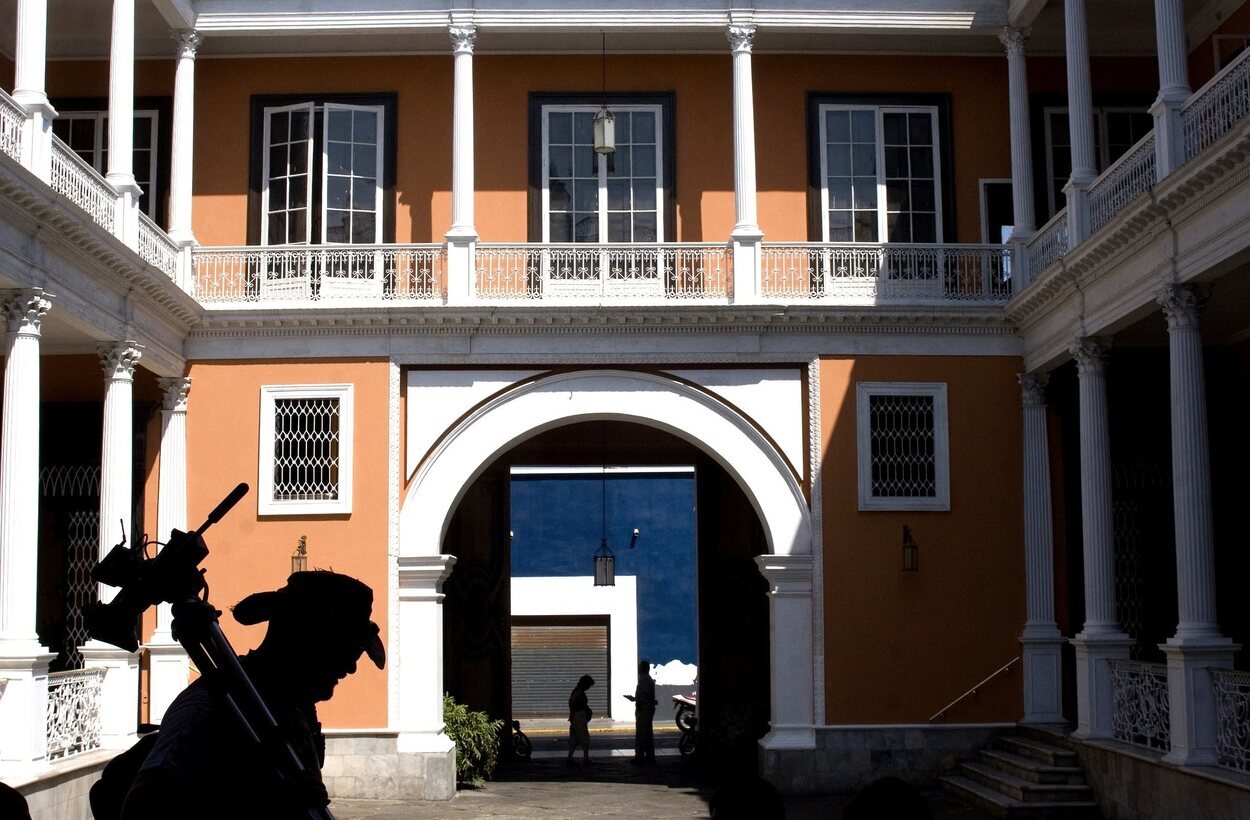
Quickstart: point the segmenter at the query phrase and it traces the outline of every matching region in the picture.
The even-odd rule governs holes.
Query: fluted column
[[[1168,660],[1171,709],[1171,749],[1166,759],[1182,765],[1209,765],[1215,763],[1216,715],[1209,671],[1213,668],[1231,668],[1236,646],[1220,633],[1216,609],[1216,578],[1206,401],[1199,316],[1207,295],[1193,286],[1172,286],[1158,298],[1167,319],[1169,336],[1172,455],[1178,606],[1177,633],[1163,647]]]
[[[1150,109],[1155,121],[1156,174],[1160,181],[1185,161],[1183,130],[1181,126],[1181,108],[1192,92],[1189,84],[1187,54],[1187,41],[1183,5],[1183,0],[1155,0],[1154,5],[1159,81],[1158,97]]]
[[[1024,675],[1024,713],[1022,723],[1062,723],[1061,649],[1063,641],[1054,617],[1053,533],[1047,426],[1046,375],[1020,374],[1019,381],[1022,389],[1024,446],[1023,463],[1027,619],[1021,638]]]
[[[474,294],[476,229],[474,211],[474,118],[473,55],[476,37],[476,26],[465,24],[454,24],[449,28],[454,58],[452,177],[452,224],[445,237],[448,243],[447,296],[449,304],[464,304],[472,300]]]
[[[443,731],[442,703],[443,687],[443,585],[456,561],[456,556],[441,554],[398,557],[400,657],[391,659],[397,665],[400,689],[404,694],[399,706],[398,752],[422,756],[426,775],[419,785],[425,792],[405,795],[402,784],[400,798],[447,800],[454,796],[455,771],[454,746]],[[440,783],[450,787],[450,793],[437,792]]]
[[[39,643],[36,631],[39,499],[40,345],[41,323],[50,306],[50,296],[39,289],[0,291],[7,322],[3,388],[3,414],[0,418],[0,688],[0,770],[17,776],[40,765],[46,756],[46,721],[48,666],[54,655]]]
[[[1072,167],[1070,179],[1064,190],[1067,198],[1069,247],[1074,247],[1088,236],[1090,223],[1088,193],[1089,186],[1097,175],[1094,147],[1094,123],[1087,40],[1087,30],[1084,0],[1064,0],[1065,22],[1065,41],[1068,91],[1068,111]]]
[[[196,32],[189,30],[178,30],[170,33],[176,44],[176,65],[172,128],[169,235],[176,242],[182,245],[194,244],[192,220],[193,164],[195,89],[195,57],[202,38]]]
[[[186,490],[186,417],[188,396],[191,380],[185,377],[159,379],[158,383],[163,393],[157,536],[162,541],[167,541],[173,529],[187,531]],[[187,685],[189,676],[189,661],[185,651],[174,639],[170,630],[172,615],[169,604],[163,602],[157,606],[154,634],[146,646],[149,652],[150,672],[149,722],[159,724],[172,700]]]
[[[1009,87],[1009,122],[1011,141],[1013,207],[1013,224],[1012,239],[1028,239],[1036,230],[1034,207],[1033,179],[1027,73],[1025,49],[1026,33],[1018,29],[1006,28],[999,36],[1007,54]]]
[[[1109,431],[1105,373],[1106,347],[1093,338],[1080,338],[1070,350],[1078,366],[1079,392],[1080,450],[1085,617],[1084,629],[1072,640],[1076,651],[1078,716],[1077,736],[1085,738],[1110,737],[1112,728],[1113,693],[1109,661],[1127,658],[1131,640],[1119,629],[1116,606]]]
[[[57,113],[48,100],[46,89],[47,0],[18,0],[15,45],[15,84],[13,98],[25,108],[27,117],[23,125],[23,161],[29,170],[41,179],[48,181],[50,174],[51,140],[51,125]]]
[[[756,302],[759,298],[760,246],[763,235],[757,221],[756,160],[751,53],[756,30],[755,25],[730,25],[727,35],[731,46],[733,71],[733,124],[734,146],[735,212],[736,221],[732,234],[734,257],[734,301],[740,303]]]
[[[119,198],[117,216],[118,234],[123,241],[132,246],[137,242],[139,189],[133,171],[135,29],[135,0],[113,0],[110,63],[107,181],[123,195]]]
[[[811,555],[768,555],[756,556],[755,561],[769,584],[771,676],[770,732],[759,742],[764,749],[816,749],[814,724],[815,704],[813,658],[813,569]]]

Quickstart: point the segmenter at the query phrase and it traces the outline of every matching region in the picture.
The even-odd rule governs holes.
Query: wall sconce
[[[291,556],[291,573],[307,571],[307,552],[306,535],[301,535],[294,552]]]
[[[607,539],[603,538],[600,549],[594,554],[594,586],[615,586],[615,578],[614,555],[608,546]]]
[[[919,568],[919,548],[917,543],[913,540],[909,526],[903,525],[902,559],[904,572],[916,572]]]

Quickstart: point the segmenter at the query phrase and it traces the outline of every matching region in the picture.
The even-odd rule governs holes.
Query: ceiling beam
[[[152,0],[153,4],[172,28],[177,29],[194,29],[197,15],[192,6],[192,0]]]
[[[1010,0],[1007,17],[1009,26],[1015,28],[1025,28],[1031,26],[1042,9],[1046,4],[1047,0]]]

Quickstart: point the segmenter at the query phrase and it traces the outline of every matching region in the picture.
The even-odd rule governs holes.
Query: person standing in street
[[[655,682],[650,673],[650,662],[644,658],[638,665],[638,679],[634,695],[630,698],[635,704],[636,731],[635,736],[635,755],[632,762],[636,765],[649,765],[655,762],[653,727],[653,721],[657,703],[655,689]]]
[[[569,699],[569,749],[566,765],[574,766],[574,752],[580,746],[583,753],[583,766],[590,765],[590,742],[588,725],[592,715],[587,696],[586,691],[594,685],[594,679],[589,675],[583,675],[571,693]]]

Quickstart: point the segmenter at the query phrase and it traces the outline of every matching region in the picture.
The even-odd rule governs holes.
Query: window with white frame
[[[308,514],[351,513],[352,487],[353,388],[350,384],[331,385],[294,385],[264,386],[261,390],[258,513],[263,514]]]
[[[541,106],[541,189],[542,207],[541,242],[599,242],[653,243],[665,241],[664,106],[657,104],[620,104],[608,106],[615,119],[615,151],[610,156],[594,153],[593,120],[602,105],[588,104],[545,104]]]
[[[943,236],[943,188],[938,106],[857,104],[848,103],[818,103],[816,110],[818,148],[820,212],[820,238],[827,242],[864,242],[935,243]]]
[[[856,386],[859,510],[950,510],[947,423],[947,389],[945,383],[858,382]]]
[[[60,112],[53,122],[53,133],[81,158],[102,175],[108,172],[108,112],[99,110],[66,110]],[[133,121],[132,167],[136,182],[141,189],[140,209],[151,218],[157,219],[157,197],[152,194],[158,173],[157,154],[159,111],[153,110],[135,110]]]
[[[1100,106],[1094,108],[1095,171],[1101,173],[1153,129],[1153,118],[1145,108],[1126,106]],[[1047,205],[1051,216],[1067,204],[1063,189],[1070,177],[1072,168],[1070,130],[1067,108],[1062,106],[1045,106],[1043,112],[1047,178]]]

